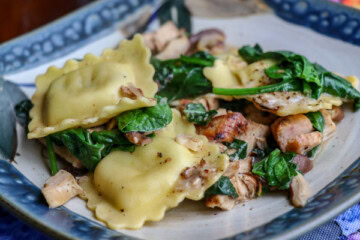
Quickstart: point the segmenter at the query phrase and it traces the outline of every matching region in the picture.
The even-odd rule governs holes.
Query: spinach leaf
[[[325,123],[325,120],[323,116],[320,111],[316,111],[318,112],[310,112],[305,114],[309,120],[310,120],[312,124],[315,129],[321,132],[323,132]]]
[[[228,195],[235,199],[239,196],[238,195],[232,183],[229,178],[225,176],[221,176],[221,178],[213,185],[208,189],[207,189],[205,193],[205,197],[207,198],[211,196],[220,194],[221,195]]]
[[[319,148],[320,145],[319,145],[315,147],[314,148],[307,152],[306,151],[306,156],[310,158],[314,157],[316,153]]]
[[[91,133],[91,137],[93,141],[97,143],[104,144],[104,147],[102,151],[102,155],[103,157],[107,155],[112,151],[118,150],[123,151],[130,152],[134,152],[135,150],[135,145],[128,140],[119,130],[104,130],[102,131],[95,131]]]
[[[266,157],[261,161],[255,164],[251,172],[261,177],[271,186],[279,188],[281,190],[288,189],[291,181],[293,177],[297,176],[297,165],[291,161],[297,155],[294,153],[281,153],[280,149],[276,149],[271,152],[269,156]]]
[[[58,170],[56,159],[56,155],[53,148],[53,143],[50,137],[51,136],[47,136],[46,138],[45,136],[46,142],[47,147],[50,166],[50,172],[52,176],[57,175],[55,174],[59,171]]]
[[[82,128],[78,128],[74,129],[70,129],[50,135],[54,142],[59,144],[60,143],[66,147],[72,154],[80,160],[87,169],[93,171],[102,158],[102,151],[105,145],[98,143],[94,143],[91,139],[89,132]]]
[[[229,156],[231,161],[233,161],[243,159],[246,157],[247,153],[247,142],[240,140],[236,139],[231,143],[223,143],[230,149],[234,149],[237,151]]]
[[[214,88],[213,93],[221,95],[245,95],[266,93],[280,91],[284,92],[291,91],[296,91],[301,92],[305,95],[313,98],[318,99],[323,92],[335,96],[351,100],[354,100],[354,106],[355,110],[360,109],[360,92],[356,89],[345,79],[330,72],[321,66],[320,65],[311,63],[306,57],[289,51],[278,51],[266,52],[264,53],[259,45],[255,45],[254,47],[246,46],[242,47],[238,52],[248,63],[250,63],[264,59],[275,59],[278,63],[266,69],[265,72],[269,77],[280,82],[255,88],[241,89],[232,89]]]
[[[354,110],[356,111],[360,110],[360,98],[356,98],[358,99],[355,99],[354,104]]]
[[[117,150],[132,152],[135,150],[135,145],[128,141],[125,137],[120,131],[116,129],[112,130],[107,130],[89,133],[86,129],[79,128],[65,130],[51,135],[50,136],[54,143],[60,146],[64,146],[76,157],[82,162],[85,167],[91,171],[93,171],[99,162],[107,155],[112,151]]]
[[[31,109],[33,106],[32,102],[30,100],[26,99],[27,100],[24,100],[15,105],[15,110],[16,116],[21,124],[27,127],[25,128],[28,130],[27,126],[30,121],[30,118],[29,113]]]
[[[212,110],[207,112],[205,108],[202,104],[198,103],[190,103],[185,106],[184,113],[186,117],[189,122],[193,122],[199,125],[207,125],[211,120],[217,113],[217,111],[216,110]]]
[[[259,60],[260,60],[260,57],[263,53],[263,51],[260,45],[258,44],[257,44],[253,47],[246,45],[239,49],[239,54],[244,60],[250,64]]]
[[[182,56],[179,58],[162,61],[154,58],[151,61],[155,69],[155,74],[154,79],[160,84],[158,95],[167,98],[169,103],[170,102],[177,99],[186,98],[191,98],[208,93],[212,91],[212,84],[203,74],[203,67],[212,66],[215,59],[213,56],[205,52],[198,52],[190,56]]]
[[[137,109],[128,111],[121,114],[116,117],[117,122],[119,130],[125,133],[133,131],[144,132],[156,131],[168,125],[172,120],[172,112],[169,106],[164,98],[156,97],[158,98],[158,102],[156,106]]]

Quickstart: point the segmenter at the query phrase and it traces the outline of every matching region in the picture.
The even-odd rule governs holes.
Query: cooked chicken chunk
[[[305,179],[302,174],[298,173],[298,175],[293,178],[290,185],[290,199],[292,203],[295,207],[304,207],[306,203],[309,198],[311,193],[309,185]]]
[[[190,45],[190,43],[187,37],[185,35],[181,37],[170,41],[166,47],[158,54],[157,53],[156,57],[161,60],[165,60],[169,59],[178,58],[181,54],[185,54],[188,49]]]
[[[161,52],[171,40],[178,38],[180,36],[181,32],[176,26],[175,24],[170,21],[161,26],[157,31],[152,32],[143,34],[145,45],[150,48],[153,52]]]
[[[235,137],[236,136],[240,135],[246,131],[247,126],[248,122],[241,113],[235,112],[227,112],[227,114],[213,118],[210,123],[206,126],[199,126],[198,131],[199,133],[206,136],[210,141],[223,142],[232,142]]]
[[[272,133],[280,148],[284,152],[291,151],[299,154],[303,154],[307,151],[318,145],[322,142],[322,134],[319,132],[313,132],[313,127],[311,122],[305,115],[301,114],[292,115],[285,117],[280,118],[275,121],[271,126]]]
[[[247,121],[248,123],[246,129],[239,135],[235,137],[238,139],[247,142],[247,154],[249,154],[255,147],[259,147],[260,149],[264,149],[266,146],[266,138],[270,133],[270,129],[268,126],[254,122],[254,121],[249,120]]]
[[[300,154],[304,154],[308,151],[321,144],[322,140],[322,135],[320,132],[316,131],[314,132],[301,134],[294,137],[293,139],[289,139],[287,143],[285,151],[288,152],[294,152]]]
[[[251,173],[251,157],[245,159],[237,161],[231,162],[226,171],[223,175],[228,177],[232,183],[239,197],[235,199],[230,196],[224,195],[217,195],[211,196],[206,199],[206,206],[212,208],[218,207],[223,210],[230,210],[237,204],[241,202],[255,198],[258,194],[261,188],[261,184],[260,180]]]
[[[241,111],[247,120],[251,120],[257,123],[263,124],[265,125],[269,125],[274,122],[274,121],[277,117],[277,116],[269,112],[262,111],[257,108],[252,104],[247,104],[242,111]]]
[[[332,137],[336,130],[336,126],[332,119],[331,113],[329,111],[322,109],[324,110],[320,110],[320,111],[323,116],[325,121],[323,133],[323,141],[325,141]]]
[[[50,208],[55,208],[61,206],[71,199],[79,194],[83,191],[81,187],[77,184],[75,179],[68,171],[61,170],[54,176],[49,178],[46,182],[44,186],[41,190]]]

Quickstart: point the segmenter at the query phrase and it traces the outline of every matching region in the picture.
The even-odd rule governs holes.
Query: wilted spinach
[[[76,157],[82,162],[85,167],[91,171],[93,171],[99,162],[107,155],[112,151],[117,150],[132,152],[135,150],[135,146],[125,138],[125,136],[118,129],[93,132],[91,133],[85,129],[81,128],[75,128],[66,130],[50,135],[52,141],[56,144],[60,146],[64,146]]]
[[[306,114],[305,114],[309,120],[310,120],[312,124],[315,129],[323,133],[325,122],[324,116],[320,113],[322,112],[316,111],[318,112],[310,112]]]
[[[276,149],[261,161],[255,164],[252,170],[252,173],[261,177],[266,180],[269,186],[276,187],[281,190],[288,189],[291,181],[293,177],[297,176],[297,165],[291,161],[297,155],[294,153],[281,153],[280,149]]]
[[[169,106],[166,101],[166,99],[158,97],[158,102],[156,106],[137,109],[128,111],[121,114],[116,117],[117,122],[119,130],[125,133],[133,131],[144,132],[156,131],[166,126],[171,122],[172,118],[172,112]]]
[[[185,106],[184,113],[186,117],[189,122],[194,122],[195,124],[202,125],[207,125],[211,120],[217,113],[217,111],[215,110],[211,110],[207,112],[205,108],[202,104],[198,103],[190,103]]]
[[[224,143],[228,148],[229,149],[233,149],[237,150],[233,154],[229,155],[231,161],[233,161],[243,159],[246,157],[247,153],[247,146],[248,146],[247,142],[241,140],[235,139],[234,140],[232,143]]]
[[[46,142],[48,153],[49,160],[50,172],[52,176],[57,175],[55,174],[59,171],[58,170],[56,159],[56,155],[53,148],[53,143],[50,137],[49,136],[45,137],[46,141]]]
[[[214,195],[228,195],[232,197],[233,198],[237,198],[238,196],[238,195],[232,183],[229,178],[225,176],[221,176],[221,178],[213,185],[208,189],[206,190],[205,194],[205,198],[207,198]]]
[[[158,95],[167,98],[169,103],[170,102],[177,99],[186,98],[192,98],[212,91],[212,84],[203,74],[203,67],[212,66],[215,59],[213,56],[205,52],[198,52],[190,56],[182,56],[179,58],[162,61],[155,58],[152,58],[151,62],[155,69],[155,74],[154,79],[160,84]]]
[[[251,63],[263,59],[275,59],[278,63],[266,69],[265,72],[269,77],[280,82],[272,84],[253,88],[237,89],[232,89],[214,88],[213,92],[220,95],[244,95],[257,94],[281,91],[297,91],[301,92],[305,95],[313,98],[318,99],[322,93],[327,93],[331,95],[355,101],[355,110],[359,109],[360,96],[360,92],[353,87],[347,80],[330,72],[321,66],[320,65],[311,63],[306,57],[289,51],[278,51],[266,52],[264,53],[259,45],[255,45],[255,47],[245,46],[239,49],[239,55],[243,57],[248,63]]]

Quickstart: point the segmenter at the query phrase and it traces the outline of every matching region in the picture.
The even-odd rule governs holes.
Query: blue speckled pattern
[[[0,75],[3,75],[28,69],[42,64],[70,52],[99,37],[112,31],[115,24],[120,21],[133,14],[142,7],[150,4],[154,4],[155,0],[108,0],[97,2],[81,10],[77,11],[70,16],[46,26],[36,31],[4,44],[0,44]]]
[[[277,15],[286,20],[294,23],[309,27],[321,33],[358,45],[360,45],[360,11],[356,9],[344,6],[325,0],[264,0],[270,6],[271,6]]]

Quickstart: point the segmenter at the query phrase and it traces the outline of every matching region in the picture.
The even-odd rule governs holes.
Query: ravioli
[[[265,69],[277,63],[276,61],[268,59],[258,61],[248,65],[241,57],[231,53],[227,56],[222,58],[215,61],[213,66],[204,68],[203,72],[204,76],[212,82],[213,87],[220,88],[251,88],[269,84],[272,82],[269,78],[265,73]]]
[[[205,190],[215,183],[224,172],[228,165],[229,159],[227,155],[221,154],[217,145],[213,143],[209,143],[205,136],[197,135],[194,125],[183,119],[178,110],[173,110],[173,121],[165,128],[159,131],[151,144],[141,147],[137,147],[134,153],[115,151],[111,153],[101,161],[93,174],[79,182],[84,191],[83,198],[87,200],[87,207],[94,211],[96,217],[107,224],[111,229],[120,229],[124,228],[135,229],[142,227],[145,221],[158,221],[162,219],[167,209],[175,207],[186,198],[194,200],[199,200],[203,198]],[[196,187],[183,183],[184,170],[188,170],[198,165],[202,161],[209,172],[212,168],[214,174]],[[201,150],[195,152],[176,142],[176,137],[181,134],[200,139],[203,143]]]
[[[131,41],[125,40],[121,41],[117,50],[107,49],[99,56],[87,54],[82,61],[69,60],[65,63],[64,68],[50,67],[45,74],[38,76],[36,80],[36,91],[32,99],[34,106],[30,112],[31,121],[29,124],[29,138],[39,138],[66,129],[78,127],[82,127],[86,128],[100,125],[122,112],[129,110],[156,105],[156,101],[154,96],[158,89],[157,84],[153,81],[154,69],[150,63],[150,51],[146,48],[140,35],[136,35]],[[142,90],[144,96],[138,96],[136,99],[123,96],[119,88],[124,86],[133,86]]]
[[[233,53],[229,53],[227,56],[223,56],[219,59],[215,61],[214,66],[204,68],[203,73],[212,83],[213,87],[222,88],[251,88],[271,84],[271,79],[265,74],[265,69],[277,63],[276,62],[268,59],[255,62],[249,65],[239,56],[237,56]],[[319,99],[314,99],[306,96],[299,92],[275,92],[273,93],[266,93],[253,95],[233,96],[233,98],[240,99],[245,99],[254,103],[256,107],[263,111],[267,111],[275,114],[279,116],[284,116],[317,111],[321,109],[330,109],[334,106],[340,106],[343,102],[341,98],[324,93],[320,97]],[[359,82],[357,78],[353,76],[350,76],[345,78],[356,88]],[[231,96],[218,96],[216,97],[232,101],[231,100]]]

